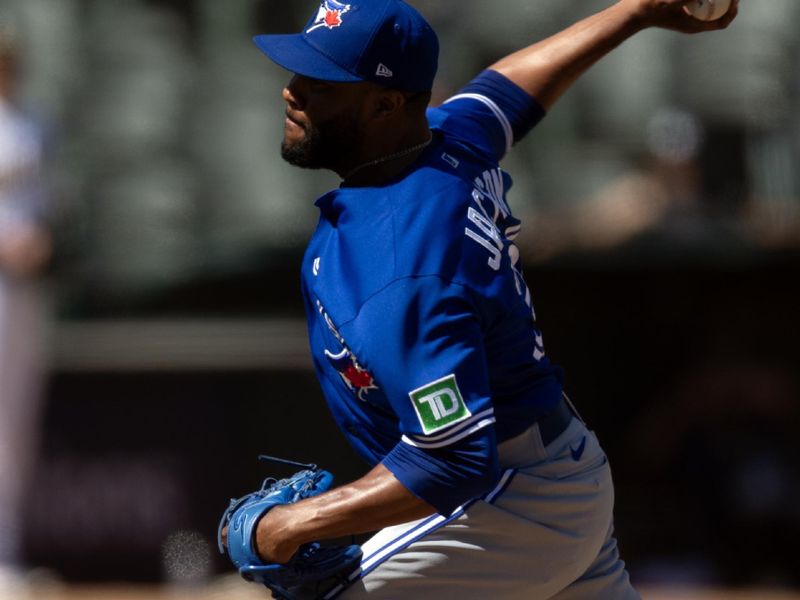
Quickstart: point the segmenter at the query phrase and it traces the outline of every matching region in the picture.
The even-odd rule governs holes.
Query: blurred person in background
[[[39,404],[38,390],[41,380],[41,339],[43,320],[43,305],[38,277],[46,265],[51,254],[51,238],[45,223],[45,197],[42,179],[43,144],[39,128],[13,102],[18,58],[12,32],[0,29],[0,599],[20,597],[23,579],[21,575],[21,504],[26,482],[32,466],[36,443],[36,422]]]
[[[703,219],[706,201],[703,192],[703,175],[700,160],[704,131],[701,121],[690,112],[678,108],[664,106],[649,119],[644,151],[641,156],[631,157],[629,168],[610,180],[596,192],[577,205],[539,215],[541,224],[532,243],[537,261],[543,261],[571,251],[598,252],[636,249],[637,256],[642,250],[667,247],[674,254],[684,247],[694,247],[708,242],[709,235],[718,226],[713,219]]]

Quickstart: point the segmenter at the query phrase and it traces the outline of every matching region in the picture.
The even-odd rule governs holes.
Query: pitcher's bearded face
[[[314,169],[326,168],[333,169],[357,154],[361,128],[359,118],[365,87],[361,84],[351,84],[320,81],[299,75],[295,75],[282,93],[287,104],[284,136],[281,148],[283,158],[292,165]]]
[[[333,168],[345,156],[352,156],[357,148],[358,132],[358,121],[354,115],[345,113],[318,123],[308,121],[304,123],[291,113],[290,108],[287,113],[283,140],[281,146],[281,153],[284,160],[295,166],[312,169]]]

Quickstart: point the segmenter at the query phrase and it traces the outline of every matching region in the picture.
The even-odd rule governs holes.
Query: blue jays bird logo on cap
[[[343,22],[342,16],[351,10],[351,5],[342,3],[335,0],[324,0],[319,9],[316,17],[311,26],[305,33],[309,33],[322,27],[326,27],[332,29],[341,26]]]

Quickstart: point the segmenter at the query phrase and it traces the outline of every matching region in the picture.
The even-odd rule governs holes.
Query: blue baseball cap
[[[394,89],[412,92],[431,91],[438,64],[439,43],[436,34],[421,14],[402,0],[357,0],[351,4],[333,0],[324,0],[301,33],[284,35],[259,35],[254,38],[255,45],[274,62],[291,72],[324,81],[348,82],[369,81]]]

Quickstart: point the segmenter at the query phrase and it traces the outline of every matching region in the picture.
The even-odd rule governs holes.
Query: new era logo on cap
[[[383,63],[379,63],[376,73],[377,76],[390,78],[393,77],[393,72],[387,67]]]

